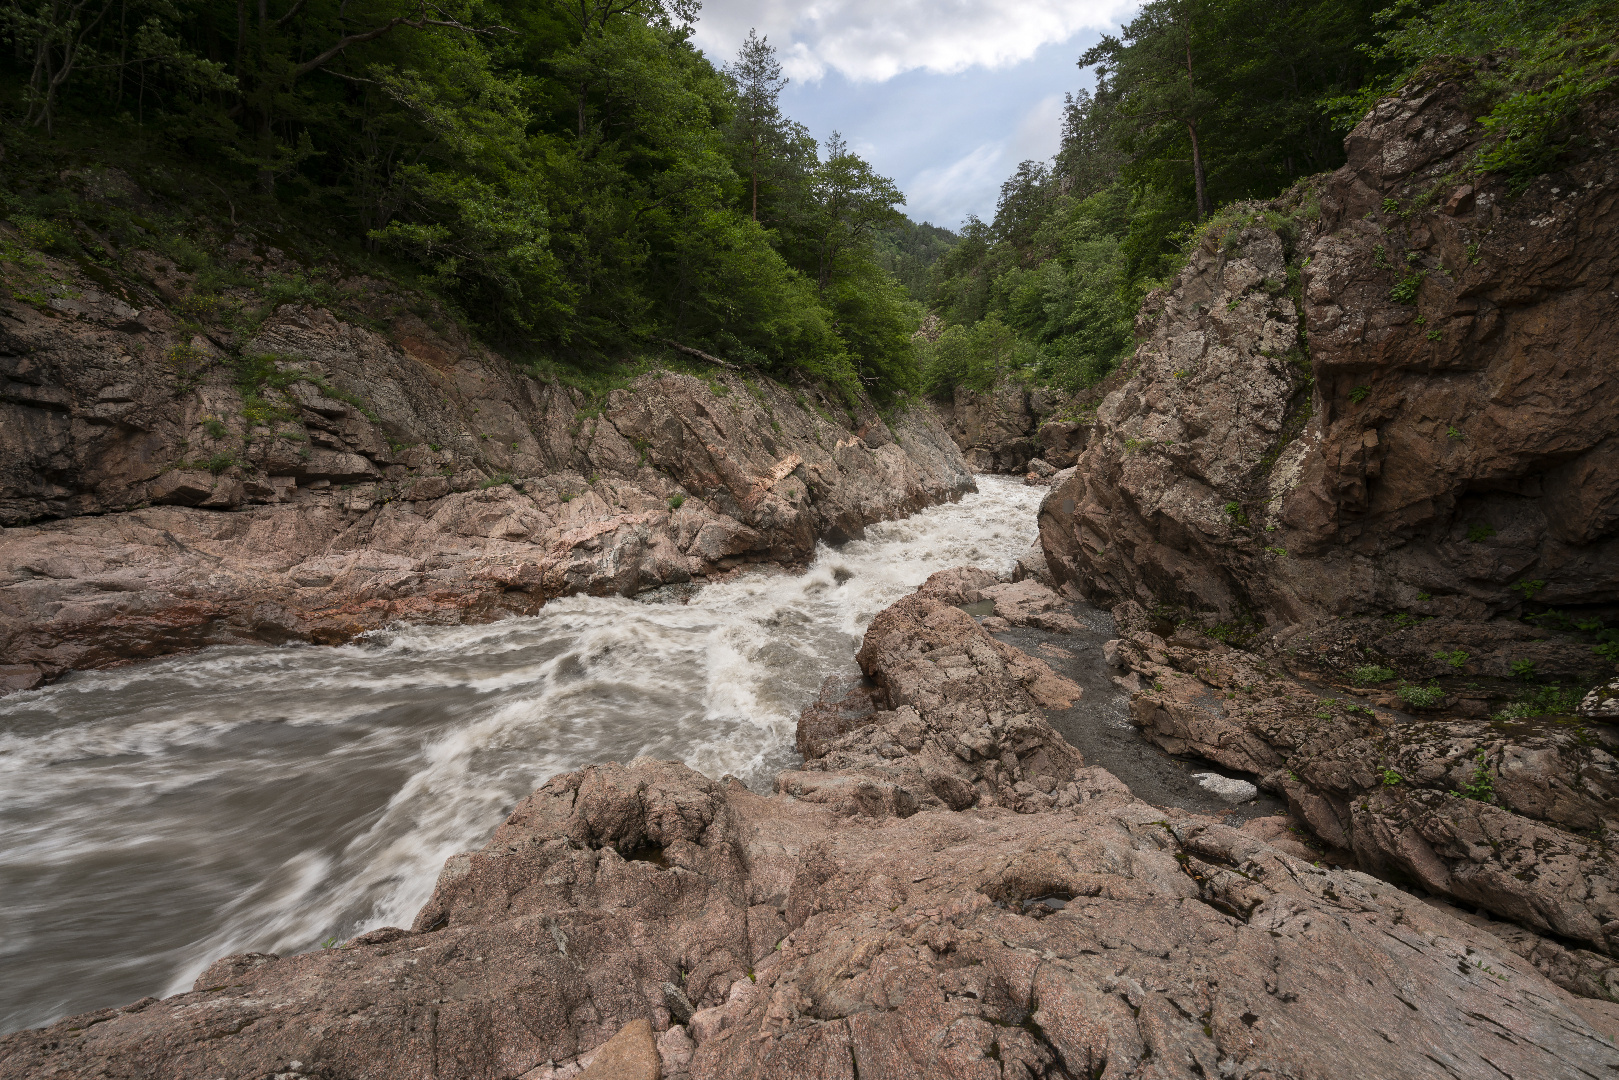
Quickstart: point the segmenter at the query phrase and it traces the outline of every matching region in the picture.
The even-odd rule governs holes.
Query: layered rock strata
[[[49,260],[48,272],[79,295],[43,309],[0,297],[0,692],[33,686],[62,672],[225,642],[341,641],[394,620],[450,621],[529,612],[552,597],[576,592],[625,594],[723,572],[746,561],[804,561],[818,540],[857,536],[863,527],[975,489],[960,452],[925,407],[881,417],[866,401],[850,409],[816,391],[725,372],[705,379],[657,370],[597,399],[527,374],[450,326],[432,327],[377,281],[340,281],[347,309],[282,304],[249,329],[201,331],[170,313],[256,300],[252,288],[205,298],[174,267],[155,263],[108,293],[71,264]],[[285,256],[243,232],[228,248],[238,273],[262,276],[291,268]]]
[[[1142,804],[1104,770],[1087,766],[1043,722],[1028,691],[1039,681],[1038,662],[1009,656],[969,616],[933,597],[911,597],[880,615],[860,654],[882,704],[768,797],[648,758],[560,775],[523,801],[482,850],[451,858],[413,928],[372,931],[338,948],[298,956],[238,955],[218,961],[187,995],[94,1013],[0,1039],[0,1076],[315,1077],[559,1078],[648,1065],[654,1047],[662,1077],[1026,1078],[1247,1076],[1586,1077],[1619,1068],[1610,1033],[1619,1009],[1570,996],[1495,935],[1364,874],[1312,865],[1213,820]]]

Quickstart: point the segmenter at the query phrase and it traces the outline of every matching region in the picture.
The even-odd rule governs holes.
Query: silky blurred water
[[[965,563],[1003,570],[1034,542],[1040,489],[999,477],[980,477],[981,493],[868,529],[866,539],[819,552],[804,574],[759,574],[704,588],[686,604],[580,597],[554,601],[533,617],[478,626],[403,628],[377,633],[344,647],[233,647],[66,679],[48,688],[0,700],[0,1032],[43,1024],[63,1015],[184,990],[213,959],[238,951],[296,952],[379,925],[409,925],[448,855],[479,846],[519,799],[550,776],[587,764],[646,755],[681,760],[711,776],[734,775],[760,790],[793,761],[796,717],[828,674],[853,670],[853,656],[869,620],[936,570]]]

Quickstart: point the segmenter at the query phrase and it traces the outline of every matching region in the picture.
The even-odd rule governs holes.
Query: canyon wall
[[[1096,598],[1289,623],[1395,610],[1474,621],[1518,610],[1527,597],[1556,606],[1612,610],[1619,601],[1619,327],[1619,154],[1611,148],[1615,106],[1582,120],[1591,134],[1581,159],[1513,194],[1505,178],[1474,175],[1468,164],[1483,135],[1468,109],[1466,85],[1436,79],[1381,103],[1348,137],[1349,163],[1331,175],[1305,182],[1276,203],[1229,208],[1204,237],[1172,288],[1144,304],[1127,383],[1104,400],[1090,445],[1042,513],[1043,543],[1055,574]]]
[[[793,387],[735,370],[691,375],[655,368],[594,396],[526,372],[383,282],[355,277],[328,283],[325,302],[304,298],[253,309],[266,293],[304,279],[305,268],[246,228],[225,239],[221,259],[240,283],[206,295],[175,263],[135,250],[108,265],[34,256],[26,267],[7,264],[0,330],[0,691],[28,688],[66,671],[228,642],[341,641],[394,620],[446,621],[525,613],[564,593],[627,593],[724,573],[747,562],[808,560],[817,541],[856,537],[864,526],[975,490],[968,464],[927,408],[910,407],[882,416],[864,399],[854,408],[810,385]],[[142,208],[146,197],[115,172],[65,176],[88,196]]]

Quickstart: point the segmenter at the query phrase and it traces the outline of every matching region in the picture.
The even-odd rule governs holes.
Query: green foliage
[[[1472,523],[1467,530],[1466,537],[1469,542],[1480,543],[1496,535],[1495,528],[1487,523]]]
[[[670,510],[675,510],[682,506],[686,499],[684,493],[676,493],[668,498],[668,505]]]
[[[1474,760],[1474,769],[1468,781],[1459,791],[1453,790],[1449,793],[1453,796],[1485,802],[1492,802],[1494,798],[1493,781],[1488,766],[1487,752],[1480,748]]]
[[[406,0],[278,2],[253,13],[216,0],[132,0],[74,24],[73,4],[0,7],[0,25],[16,48],[0,51],[0,99],[18,106],[25,125],[71,127],[101,161],[103,136],[161,149],[174,167],[142,171],[140,184],[191,209],[205,188],[219,218],[244,219],[265,240],[287,219],[323,224],[341,255],[273,241],[306,266],[346,261],[431,293],[472,331],[590,376],[639,363],[675,342],[728,361],[890,401],[920,385],[909,339],[921,313],[877,252],[879,233],[910,227],[897,212],[901,192],[834,136],[823,148],[775,108],[772,49],[758,39],[733,68],[721,71],[693,46],[690,0],[617,0],[609,5],[487,0],[427,8]],[[182,314],[199,323],[245,332],[282,302],[331,303],[324,273],[299,270],[268,285],[260,308],[223,295],[237,281],[205,229],[124,211],[122,222],[90,221],[122,247],[145,247],[194,280]],[[42,251],[103,258],[43,169],[24,205],[5,204],[20,239],[3,241],[6,262]],[[926,233],[926,250],[905,266],[913,285],[951,233],[914,226]],[[246,408],[258,424],[279,418],[271,399],[257,393]],[[44,282],[12,293],[46,304],[53,294]],[[14,186],[17,141],[9,134],[6,187]],[[183,385],[199,377],[189,358],[176,357]]]
[[[514,478],[510,472],[500,472],[495,475],[484,480],[479,486],[480,490],[485,490],[500,486],[513,484]]]
[[[1424,686],[1402,681],[1395,692],[1408,707],[1416,709],[1432,709],[1440,706],[1446,697],[1444,690],[1434,682]]]
[[[1536,679],[1536,661],[1523,659],[1511,662],[1509,669],[1513,677],[1527,682]]]
[[[1359,385],[1352,388],[1349,395],[1351,402],[1357,404],[1361,403],[1370,396],[1371,392],[1369,386]]]
[[[1453,426],[1448,426],[1446,432],[1447,438],[1453,441],[1463,441],[1466,435],[1459,429]]]
[[[1394,786],[1404,781],[1404,777],[1391,768],[1384,767],[1379,774],[1382,783],[1386,786]]]
[[[1461,673],[1470,657],[1467,652],[1460,650],[1455,650],[1450,652],[1438,651],[1433,654],[1435,659],[1448,663],[1453,670]]]
[[[1521,719],[1547,715],[1573,715],[1584,695],[1580,688],[1551,685],[1538,687],[1524,693],[1514,702],[1497,711],[1495,717],[1502,720]]]
[[[1517,581],[1508,587],[1512,590],[1519,592],[1525,602],[1532,600],[1536,594],[1546,588],[1547,582],[1541,579],[1527,580]]]
[[[1390,291],[1390,298],[1399,304],[1415,304],[1422,281],[1426,275],[1425,271],[1410,273],[1394,285]]]

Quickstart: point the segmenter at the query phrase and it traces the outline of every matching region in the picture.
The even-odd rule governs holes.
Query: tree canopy
[[[779,111],[780,67],[767,40],[752,34],[733,63],[717,68],[692,45],[695,0],[0,0],[0,112],[14,128],[7,141],[100,132],[175,154],[225,191],[253,193],[325,224],[441,297],[484,336],[580,364],[610,364],[674,344],[782,375],[793,374],[889,398],[917,383],[909,337],[921,312],[872,253],[876,232],[901,220],[902,192],[834,138],[824,149]],[[8,198],[43,197],[48,179],[13,177]]]
[[[1343,134],[1379,99],[1439,57],[1497,56],[1491,74],[1476,85],[1483,125],[1494,136],[1475,167],[1506,172],[1517,184],[1553,166],[1571,138],[1567,125],[1582,101],[1614,84],[1619,5],[1607,0],[1284,0],[1147,0],[1133,19],[1083,53],[1078,65],[1095,73],[1094,89],[1067,98],[1060,149],[1051,162],[1023,162],[1003,186],[993,222],[969,221],[959,242],[933,268],[928,304],[943,324],[923,351],[924,381],[936,394],[1009,374],[1074,390],[1096,385],[1132,347],[1132,319],[1146,292],[1179,269],[1199,225],[1231,201],[1275,197],[1302,178],[1343,164]]]

